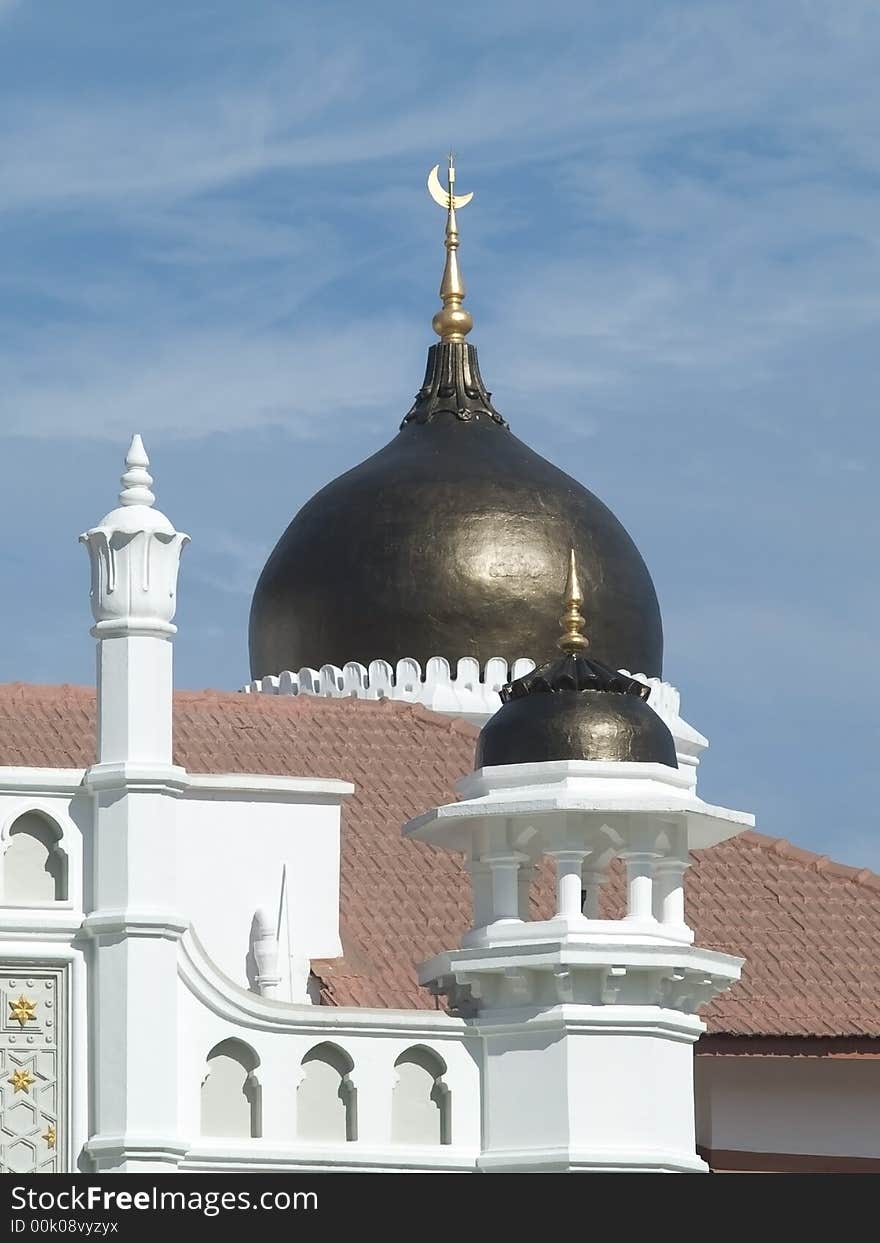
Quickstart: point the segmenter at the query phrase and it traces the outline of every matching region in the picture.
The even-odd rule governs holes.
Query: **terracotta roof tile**
[[[355,782],[357,792],[344,806],[341,886],[343,959],[315,965],[328,1004],[433,1008],[436,1002],[417,986],[414,963],[457,944],[470,919],[469,889],[461,858],[400,838],[400,825],[414,814],[454,798],[454,780],[471,770],[476,729],[416,705],[203,691],[175,694],[175,760],[193,772],[243,772],[338,777]],[[713,1033],[744,1036],[880,1037],[880,877],[756,833],[748,833],[697,855],[687,877],[688,914],[699,944],[746,957],[742,980],[703,1012]],[[0,765],[79,768],[94,761],[94,692],[83,687],[13,684],[0,687]],[[552,910],[552,878],[542,868],[531,893],[536,916]],[[614,869],[602,895],[606,914],[620,914],[623,898],[621,870]]]

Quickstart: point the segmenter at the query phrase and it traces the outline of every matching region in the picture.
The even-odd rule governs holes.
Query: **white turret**
[[[91,632],[98,640],[98,763],[171,763],[172,636],[177,632],[172,622],[176,608],[177,577],[181,552],[190,537],[176,531],[167,517],[154,507],[153,480],[147,469],[149,462],[140,435],[135,434],[126,456],[118,507],[108,513],[100,523],[79,537],[89,552],[92,573],[91,604],[95,624]]]
[[[738,979],[743,960],[695,947],[685,916],[683,880],[691,849],[715,845],[754,825],[751,815],[708,805],[695,794],[693,770],[680,769],[673,734],[646,703],[641,684],[589,659],[575,551],[571,552],[558,657],[504,690],[505,704],[480,733],[475,774],[457,783],[461,799],[411,820],[404,833],[414,839],[465,854],[472,883],[474,924],[458,946],[422,965],[421,980],[479,1027],[484,1049],[482,1169],[507,1172],[696,1171],[708,1169],[695,1149],[693,1046],[705,1028],[696,1010]],[[602,918],[597,893],[613,858],[624,863],[627,901],[623,918]],[[538,866],[552,861],[556,877],[556,910],[549,918],[533,919],[529,888]]]
[[[94,942],[93,969],[95,985],[90,1054],[95,1126],[88,1148],[96,1168],[164,1169],[178,1161],[182,1147],[176,1133],[177,1091],[175,1075],[151,1075],[147,1067],[174,1067],[177,1055],[177,941],[189,922],[179,911],[177,809],[188,775],[172,761],[172,643],[179,555],[187,540],[154,505],[147,457],[139,434],[133,437],[127,454],[118,507],[80,537],[91,557],[91,602],[97,646],[97,762],[87,770],[83,783],[93,796],[92,901],[83,926]],[[143,998],[162,1022],[144,1022]]]

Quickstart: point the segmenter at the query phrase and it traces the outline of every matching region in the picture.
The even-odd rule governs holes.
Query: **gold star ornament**
[[[10,1019],[18,1022],[22,1028],[30,1021],[35,1021],[36,1017],[36,1002],[22,995],[17,1000],[9,1003],[10,1009]]]
[[[56,1149],[56,1129],[54,1123],[48,1123],[47,1130],[42,1137],[49,1149]]]
[[[34,1084],[36,1080],[27,1069],[20,1069],[15,1071],[8,1081],[14,1087],[14,1093],[21,1091],[28,1093],[30,1086]]]

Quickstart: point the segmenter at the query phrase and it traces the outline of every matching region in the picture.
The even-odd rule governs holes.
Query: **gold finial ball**
[[[439,310],[434,316],[432,321],[433,329],[443,341],[461,341],[471,330],[473,326],[473,318],[469,311],[460,306],[446,306]]]
[[[567,612],[560,619],[563,625],[571,628],[562,634],[557,641],[558,648],[568,655],[579,655],[585,652],[590,646],[589,639],[573,628],[578,625],[584,625],[584,619],[577,612],[573,617]]]

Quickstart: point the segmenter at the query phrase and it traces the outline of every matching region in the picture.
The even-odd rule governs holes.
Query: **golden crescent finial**
[[[455,178],[454,155],[450,153],[448,161],[448,187],[444,189],[439,179],[439,164],[434,166],[428,174],[427,186],[433,200],[447,210],[447,220],[445,242],[447,256],[439,293],[444,307],[434,315],[433,322],[434,329],[443,342],[463,341],[473,326],[472,315],[461,306],[466,292],[457,257],[459,241],[455,211],[467,205],[473,197],[473,192],[463,195],[454,194]]]
[[[564,594],[565,611],[559,619],[562,633],[557,641],[557,646],[565,653],[571,655],[583,654],[589,646],[589,639],[581,633],[586,623],[580,609],[583,602],[583,595],[578,577],[575,550],[571,548],[570,552],[569,565]]]
[[[439,177],[439,163],[430,170],[427,180],[427,187],[431,196],[438,205],[447,210],[449,204],[450,190],[444,189]],[[457,210],[467,205],[475,195],[471,192],[463,195],[453,195],[453,207]]]

